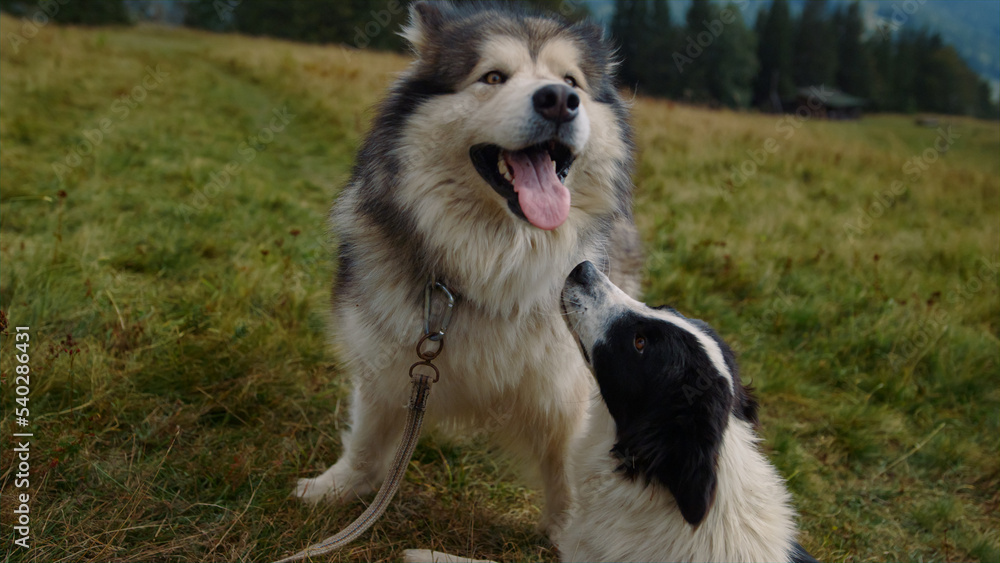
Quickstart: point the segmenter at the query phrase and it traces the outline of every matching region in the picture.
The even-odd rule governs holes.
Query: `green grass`
[[[376,99],[406,61],[398,56],[151,28],[82,30],[48,25],[16,53],[5,45],[0,57],[0,306],[12,325],[31,327],[31,551],[4,542],[4,561],[272,560],[332,533],[357,516],[363,504],[311,509],[287,497],[297,477],[313,476],[337,457],[348,389],[325,339],[333,254],[324,218],[348,171]],[[646,246],[645,290],[649,301],[668,303],[714,324],[740,353],[744,377],[759,390],[766,450],[789,483],[802,519],[802,543],[822,560],[999,560],[1000,298],[1000,135],[997,124],[945,117],[959,136],[944,154],[913,178],[902,167],[933,144],[938,133],[901,116],[874,116],[853,123],[806,121],[785,138],[779,117],[710,111],[639,99],[634,112],[642,154],[637,177],[637,218]],[[558,555],[534,528],[541,496],[479,437],[458,440],[431,433],[422,441],[398,498],[371,533],[334,560],[393,560],[407,547],[426,547],[499,560],[554,560]],[[2,340],[3,436],[14,433],[14,330]],[[4,447],[0,468],[4,538],[10,538],[14,498],[13,451]],[[69,170],[53,170],[104,118],[114,123],[95,149]],[[141,85],[147,66],[170,74],[122,117],[113,103]],[[860,231],[847,229],[897,180],[910,180],[906,189]],[[730,172],[764,147],[772,136],[778,149],[740,186]],[[281,108],[294,115],[281,131],[260,135]],[[206,186],[234,160],[242,164],[224,187]],[[0,31],[5,38],[19,23],[3,16]]]

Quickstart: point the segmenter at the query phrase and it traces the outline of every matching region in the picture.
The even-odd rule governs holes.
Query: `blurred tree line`
[[[408,14],[406,0],[195,0],[187,7],[185,25],[217,31],[235,31],[252,35],[263,35],[315,43],[344,43],[360,48],[399,50],[403,48],[402,38],[396,33]]]
[[[307,42],[348,44],[360,48],[401,50],[406,46],[397,32],[408,17],[409,0],[195,0],[187,7],[185,25],[219,31],[231,30],[254,35],[266,35]],[[583,19],[589,13],[582,0],[533,0],[531,4],[573,20]]]
[[[121,1],[91,0],[38,0],[34,1],[16,0],[0,0],[0,10],[25,20],[31,24],[38,26],[44,25],[49,21],[68,24],[92,25],[131,24],[127,10]]]
[[[740,9],[747,0],[719,4],[705,0],[692,0],[683,25],[674,25],[671,15],[671,3],[647,0],[618,0],[610,26],[624,60],[620,72],[623,81],[641,93],[712,105],[723,105],[736,108],[751,107],[778,111],[796,96],[798,88],[823,85],[868,100],[868,109],[879,111],[914,112],[919,111],[970,115],[995,119],[1000,117],[1000,107],[991,102],[989,85],[970,69],[954,48],[944,44],[939,34],[925,30],[907,30],[893,35],[887,29],[866,34],[859,3],[853,2],[837,9],[823,0],[809,0],[798,18],[792,16],[787,0],[776,0],[759,10],[752,30],[744,22]]]
[[[787,0],[775,0],[760,8],[752,28],[744,21],[741,10],[750,0],[734,0],[724,4],[707,0],[692,0],[682,24],[675,24],[671,12],[677,5],[661,0],[617,0],[609,25],[623,59],[619,72],[623,83],[646,95],[666,97],[701,104],[778,111],[796,96],[798,88],[825,85],[867,100],[869,111],[932,112],[1000,118],[1000,108],[991,101],[989,85],[970,69],[954,48],[944,44],[939,34],[926,30],[866,32],[858,2],[835,8],[823,0],[806,1],[799,17],[792,16]],[[405,46],[397,31],[407,17],[408,0],[189,0],[182,3],[184,25],[216,31],[229,31],[319,43],[340,43],[362,48],[401,50]],[[129,24],[128,2],[113,0],[0,0],[0,9],[30,21],[48,20],[76,24]],[[572,20],[584,19],[590,13],[584,0],[532,0],[532,4]]]

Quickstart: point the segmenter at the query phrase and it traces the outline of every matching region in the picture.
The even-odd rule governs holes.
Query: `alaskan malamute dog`
[[[353,177],[333,208],[332,225],[339,238],[339,271],[334,289],[335,343],[353,382],[350,431],[344,434],[342,457],[318,478],[300,480],[295,494],[307,501],[343,500],[375,490],[384,478],[404,425],[410,383],[407,374],[416,357],[414,346],[424,333],[424,290],[430,280],[444,284],[458,297],[443,353],[435,360],[441,380],[433,386],[427,412],[430,420],[465,422],[492,431],[503,444],[538,461],[545,490],[544,530],[558,527],[572,495],[565,467],[569,441],[579,428],[595,392],[587,369],[560,312],[559,297],[566,276],[579,262],[590,259],[622,286],[636,290],[637,240],[631,217],[633,147],[625,106],[614,87],[612,51],[598,26],[586,23],[573,24],[499,5],[456,5],[430,1],[413,5],[405,35],[417,58],[389,91],[359,152]]]

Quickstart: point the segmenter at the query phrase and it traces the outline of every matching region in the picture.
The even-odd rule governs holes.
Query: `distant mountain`
[[[926,28],[940,33],[944,42],[954,47],[973,70],[990,82],[995,100],[1000,92],[1000,0],[833,0],[829,0],[830,7],[842,6],[854,1],[859,1],[862,5],[869,33],[897,33],[907,29],[919,30]],[[614,0],[593,0],[586,3],[596,18],[604,22],[609,20],[614,10]],[[768,0],[738,3],[748,24],[752,25],[759,10],[770,4]],[[681,25],[691,0],[671,0],[672,18]],[[797,15],[808,0],[789,0],[792,12]]]

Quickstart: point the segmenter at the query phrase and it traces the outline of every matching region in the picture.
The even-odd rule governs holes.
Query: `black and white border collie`
[[[587,428],[575,446],[571,472],[578,498],[565,527],[556,540],[563,561],[815,561],[796,541],[795,515],[783,479],[760,451],[756,434],[757,404],[748,387],[742,386],[732,351],[705,322],[687,318],[670,308],[651,308],[626,296],[589,262],[577,266],[566,281],[561,300],[566,319],[598,384],[603,401],[593,401]]]

